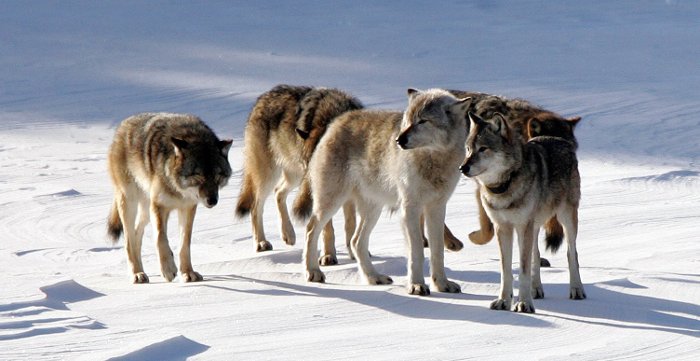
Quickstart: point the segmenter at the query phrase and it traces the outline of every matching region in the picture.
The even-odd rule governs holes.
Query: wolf
[[[202,120],[193,115],[164,113],[142,113],[127,118],[118,127],[108,153],[108,169],[114,188],[114,200],[107,220],[108,234],[114,242],[124,233],[129,264],[133,283],[148,283],[149,279],[144,271],[141,259],[141,247],[144,230],[149,221],[153,222],[153,229],[160,260],[162,276],[169,282],[175,278],[178,272],[167,237],[167,225],[170,212],[177,209],[182,241],[180,252],[180,275],[183,282],[201,281],[203,277],[193,269],[190,254],[190,246],[194,219],[198,202],[210,209],[218,203],[218,191],[226,185],[232,173],[227,156],[233,140],[220,140]]]
[[[469,111],[484,119],[490,119],[496,114],[504,115],[509,126],[521,135],[523,141],[539,136],[547,135],[563,138],[571,142],[577,147],[577,141],[574,135],[574,129],[582,117],[574,117],[566,118],[554,112],[539,107],[523,99],[510,99],[505,97],[484,93],[455,90],[448,90],[457,97],[471,97],[472,101]],[[469,234],[469,238],[473,243],[482,245],[487,243],[492,239],[494,232],[493,225],[481,205],[479,191],[477,187],[476,196],[479,214],[480,229]],[[550,218],[544,225],[546,247],[555,253],[563,242],[563,229],[555,217]],[[549,266],[549,262],[542,257],[542,266]],[[537,244],[535,248],[539,252]]]
[[[296,237],[289,215],[286,202],[288,194],[300,184],[306,172],[307,165],[319,141],[324,135],[329,124],[339,115],[349,111],[363,108],[362,103],[356,98],[338,89],[287,85],[281,84],[262,94],[256,101],[248,118],[244,136],[244,156],[243,179],[236,209],[236,215],[240,218],[251,215],[254,246],[258,252],[273,250],[272,244],[266,239],[263,224],[263,209],[265,201],[274,188],[277,205],[281,220],[281,235],[284,242],[289,245],[295,245]],[[324,243],[326,247],[326,254],[321,262],[325,264],[336,264],[333,226],[329,221],[324,232]],[[355,227],[355,211],[351,203],[345,206],[347,243]]]
[[[580,178],[574,143],[561,137],[537,136],[524,143],[518,130],[512,128],[501,114],[496,114],[493,119],[487,121],[469,112],[470,130],[466,144],[467,157],[460,168],[463,174],[477,181],[480,193],[480,201],[490,219],[494,222],[501,252],[501,288],[499,297],[490,305],[493,310],[510,310],[512,300],[512,261],[513,229],[517,233],[520,252],[519,299],[515,306],[515,312],[535,313],[533,297],[540,298],[544,295],[539,270],[539,255],[535,253],[536,231],[544,222],[556,215],[561,223],[567,243],[570,280],[570,299],[582,299],[586,297],[580,277],[576,245],[578,222],[578,209],[580,197]]]
[[[389,284],[394,281],[388,276],[378,273],[370,261],[368,249],[369,236],[379,217],[384,206],[400,210],[404,235],[409,249],[407,290],[409,294],[427,295],[431,292],[423,277],[423,245],[420,216],[424,214],[430,250],[430,267],[432,281],[438,290],[444,292],[460,292],[460,285],[447,279],[444,269],[444,223],[446,203],[455,188],[459,178],[459,166],[465,155],[466,125],[466,111],[470,99],[458,99],[445,90],[435,89],[423,91],[408,89],[408,106],[404,112],[358,110],[343,114],[330,125],[310,161],[307,175],[310,180],[312,199],[311,215],[306,228],[306,239],[303,256],[307,280],[313,282],[326,282],[317,260],[317,244],[321,229],[344,203],[350,200],[356,205],[360,218],[360,223],[353,236],[351,245],[361,274],[369,284]]]

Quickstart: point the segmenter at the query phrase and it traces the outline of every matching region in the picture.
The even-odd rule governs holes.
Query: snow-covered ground
[[[181,2],[159,1],[0,1],[0,271],[0,360],[176,360],[457,359],[696,360],[700,354],[700,130],[700,2],[679,0],[558,2],[479,0],[471,1],[319,1]],[[498,244],[466,245],[462,251],[446,254],[447,275],[462,286],[463,293],[416,297],[405,294],[405,253],[397,216],[384,215],[370,238],[374,263],[396,281],[392,286],[363,286],[339,239],[340,266],[326,267],[327,284],[308,284],[302,276],[301,245],[285,246],[279,239],[277,214],[270,201],[264,221],[275,251],[255,254],[248,220],[234,220],[233,212],[241,179],[243,132],[246,117],[257,95],[280,83],[332,86],[350,91],[371,108],[403,109],[406,87],[466,89],[525,98],[564,115],[584,117],[577,130],[582,181],[579,244],[581,272],[588,300],[569,301],[566,253],[546,254],[554,266],[541,272],[547,298],[536,301],[536,315],[492,311],[487,307],[499,290]],[[206,280],[197,284],[166,283],[161,276],[150,231],[144,241],[144,262],[152,284],[130,285],[122,242],[113,247],[105,235],[105,220],[113,195],[106,171],[106,153],[116,124],[125,117],[143,111],[191,112],[200,116],[221,136],[235,139],[230,154],[234,175],[216,208],[199,210],[194,229],[193,264]],[[447,223],[462,240],[477,226],[472,181],[463,178],[448,206]],[[178,243],[174,225],[170,236],[175,249]],[[303,239],[302,225],[297,225],[297,238]]]

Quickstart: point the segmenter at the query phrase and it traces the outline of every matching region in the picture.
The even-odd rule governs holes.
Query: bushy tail
[[[251,211],[251,209],[255,201],[255,193],[253,187],[253,183],[250,177],[244,176],[243,182],[239,196],[238,201],[236,208],[236,217],[241,218],[246,217]]]
[[[292,211],[295,218],[300,221],[306,221],[310,217],[313,210],[313,200],[311,192],[311,187],[310,180],[306,176],[302,182],[300,186],[298,194],[294,202]]]
[[[552,253],[556,253],[562,244],[563,242],[563,229],[561,225],[557,220],[556,215],[547,221],[544,226],[545,230],[545,235],[546,249],[551,251]]]
[[[120,237],[123,232],[123,226],[120,218],[118,213],[117,204],[117,200],[115,199],[112,206],[109,214],[107,218],[107,232],[113,243],[117,243]]]

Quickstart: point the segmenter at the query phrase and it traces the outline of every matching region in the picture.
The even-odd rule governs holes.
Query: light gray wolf
[[[524,142],[533,137],[546,135],[564,138],[572,142],[577,146],[574,130],[581,118],[577,117],[566,118],[554,112],[542,108],[522,99],[511,99],[504,97],[490,94],[457,90],[449,90],[457,97],[471,97],[472,101],[469,111],[484,119],[490,119],[496,114],[502,114],[511,128],[520,133]],[[479,191],[477,187],[476,196],[479,213],[479,219],[480,229],[469,233],[469,239],[476,244],[486,244],[493,238],[494,232],[493,225],[481,205]],[[545,235],[545,241],[547,248],[555,252],[563,242],[563,230],[555,216],[544,223]],[[542,266],[548,266],[549,262],[542,257]]]
[[[513,240],[513,231],[517,232],[520,254],[519,293],[515,311],[531,313],[535,311],[533,296],[540,299],[544,295],[540,275],[539,255],[535,253],[536,231],[545,221],[556,215],[562,226],[568,245],[568,256],[570,280],[570,299],[582,299],[586,297],[580,277],[576,243],[578,223],[578,209],[580,197],[580,178],[574,143],[561,137],[537,136],[524,143],[521,132],[511,127],[502,115],[496,114],[491,120],[487,121],[469,112],[470,130],[466,145],[467,158],[460,168],[463,174],[476,180],[480,191],[480,201],[490,219],[494,222],[501,255],[501,288],[499,297],[491,305],[491,309],[510,310],[513,296],[512,254]]]
[[[123,232],[133,283],[148,283],[149,279],[144,271],[141,258],[142,239],[145,227],[149,221],[153,223],[154,238],[157,244],[162,276],[170,283],[177,275],[177,269],[167,237],[167,225],[170,212],[177,209],[182,240],[179,257],[181,279],[185,282],[202,281],[202,276],[193,270],[190,253],[190,247],[193,223],[198,202],[210,208],[218,204],[218,191],[226,185],[231,174],[231,169],[227,157],[232,141],[219,139],[201,119],[193,115],[162,113],[143,113],[126,118],[116,130],[113,142],[108,153],[108,168],[114,188],[114,200],[108,219],[108,233],[116,243]]]
[[[338,89],[316,88],[304,86],[279,85],[259,96],[248,118],[244,136],[244,153],[243,180],[235,213],[240,218],[250,214],[251,218],[254,246],[258,252],[272,250],[272,244],[266,239],[263,223],[263,210],[265,201],[274,188],[281,224],[280,234],[284,242],[289,245],[295,244],[296,237],[287,207],[286,200],[289,192],[298,186],[305,175],[308,162],[318,143],[326,131],[327,126],[339,115],[349,111],[363,108],[362,103],[354,97]],[[324,265],[337,263],[333,225],[329,222],[324,233],[325,255],[321,261]],[[355,211],[351,203],[345,206],[347,243],[355,229]]]
[[[369,257],[368,246],[369,236],[379,217],[384,206],[400,210],[404,234],[409,252],[407,289],[410,294],[427,295],[430,291],[423,277],[423,244],[420,216],[424,215],[430,250],[430,270],[433,283],[438,290],[444,292],[460,292],[460,285],[447,279],[444,268],[444,223],[446,203],[459,180],[459,166],[465,155],[465,142],[467,133],[466,114],[469,99],[458,99],[446,91],[438,89],[423,91],[408,89],[408,108],[403,112],[359,110],[343,114],[330,125],[310,161],[307,176],[310,181],[312,197],[312,212],[306,230],[306,240],[303,256],[307,280],[313,282],[326,282],[317,260],[317,244],[321,229],[344,203],[350,200],[356,205],[360,218],[359,226],[353,235],[351,247],[358,262],[358,270],[369,284],[389,284],[393,282],[391,278],[376,271]]]

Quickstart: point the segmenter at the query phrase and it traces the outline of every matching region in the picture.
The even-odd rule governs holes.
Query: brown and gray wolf
[[[344,203],[350,201],[354,203],[360,216],[360,223],[352,239],[352,247],[360,272],[369,284],[389,284],[393,282],[389,276],[378,273],[371,263],[368,250],[369,235],[376,224],[384,206],[400,210],[405,238],[409,249],[407,290],[410,294],[425,295],[430,293],[423,276],[423,243],[420,216],[424,214],[430,250],[430,268],[433,284],[441,292],[460,292],[459,285],[447,279],[444,268],[444,223],[446,203],[459,180],[459,166],[465,155],[465,142],[467,133],[466,114],[470,99],[457,99],[447,91],[436,89],[424,91],[408,89],[408,106],[404,113],[398,112],[361,110],[344,113],[330,125],[311,159],[307,175],[310,181],[312,197],[311,217],[308,223],[303,257],[308,282],[325,282],[325,276],[318,265],[317,244],[321,229]]]
[[[542,135],[560,137],[570,141],[577,146],[574,130],[581,118],[577,117],[565,118],[556,113],[539,107],[521,99],[511,99],[500,96],[483,93],[454,90],[449,91],[457,97],[472,97],[470,111],[483,119],[490,119],[496,114],[504,115],[509,126],[519,133],[524,141]],[[492,239],[494,232],[493,225],[481,205],[479,190],[477,187],[476,195],[479,214],[480,229],[469,234],[470,240],[476,244],[486,244]],[[556,252],[562,243],[563,239],[563,230],[555,215],[544,224],[545,234],[545,242],[548,249]],[[542,259],[542,265],[549,265],[548,260]],[[538,245],[534,245],[538,253]]]
[[[296,238],[294,229],[288,213],[286,199],[290,191],[297,187],[303,178],[310,158],[329,124],[339,115],[349,111],[363,108],[362,102],[352,96],[338,89],[285,85],[279,85],[259,96],[248,118],[244,138],[244,175],[236,211],[238,218],[251,214],[254,246],[258,252],[272,250],[272,245],[266,238],[263,225],[263,209],[265,201],[274,188],[277,205],[281,220],[281,235],[284,242],[289,245],[294,245]],[[325,264],[337,264],[333,227],[329,221],[324,234],[326,254],[321,262]],[[355,211],[352,204],[347,204],[345,208],[347,243],[355,230]]]
[[[519,298],[514,311],[531,313],[535,311],[533,296],[540,299],[544,295],[540,275],[539,255],[534,251],[538,227],[555,215],[561,223],[568,246],[568,256],[570,280],[570,299],[582,299],[586,297],[580,277],[576,243],[578,223],[578,210],[580,195],[580,178],[574,143],[561,137],[539,136],[524,142],[519,131],[508,124],[504,117],[497,113],[489,122],[470,112],[470,130],[467,142],[467,158],[460,168],[464,175],[476,179],[480,192],[480,201],[490,219],[494,222],[501,252],[501,288],[499,297],[491,305],[491,309],[510,310],[512,299],[512,264],[513,230],[517,233],[520,253]]]
[[[147,223],[152,222],[160,260],[162,277],[171,282],[177,275],[177,269],[167,237],[167,225],[170,212],[177,209],[182,241],[180,252],[180,275],[183,282],[202,281],[202,276],[193,270],[190,254],[190,247],[193,223],[198,202],[210,208],[217,204],[219,189],[226,185],[232,172],[227,157],[232,141],[219,139],[203,121],[193,115],[161,113],[143,113],[126,118],[117,129],[108,154],[109,171],[114,187],[114,200],[108,219],[108,233],[115,243],[124,232],[129,265],[134,283],[148,283],[149,279],[144,271],[141,258],[142,237]]]

